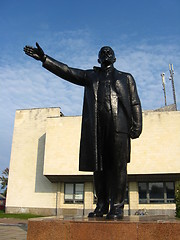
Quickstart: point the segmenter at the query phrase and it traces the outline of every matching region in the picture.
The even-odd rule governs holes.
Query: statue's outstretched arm
[[[43,63],[42,66],[56,75],[72,83],[83,86],[87,85],[89,83],[85,76],[86,75],[86,71],[85,70],[77,69],[69,67],[65,64],[54,59],[45,54],[42,48],[41,48],[37,42],[36,43],[36,47],[38,48],[35,48],[31,46],[25,46],[24,49],[25,54],[26,54],[31,57],[42,62]]]
[[[36,41],[36,44],[37,48],[36,48],[29,46],[25,46],[24,49],[25,54],[26,54],[31,57],[33,57],[33,58],[42,62],[44,62],[46,58],[46,57],[43,50]]]

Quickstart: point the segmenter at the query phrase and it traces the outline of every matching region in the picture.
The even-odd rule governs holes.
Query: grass
[[[15,214],[7,213],[3,212],[5,211],[0,211],[0,218],[12,218],[21,219],[25,219],[34,218],[41,217],[43,216],[27,213]]]

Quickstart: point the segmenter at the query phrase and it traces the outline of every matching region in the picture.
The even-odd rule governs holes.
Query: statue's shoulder
[[[122,71],[115,69],[115,71],[119,74],[124,75],[122,76],[132,77],[132,75],[130,73]]]
[[[100,72],[101,70],[101,68],[96,66],[94,66],[93,69],[94,72]]]
[[[117,74],[121,75],[121,77],[128,79],[130,81],[134,81],[134,79],[131,73],[127,72],[124,72],[116,69]]]

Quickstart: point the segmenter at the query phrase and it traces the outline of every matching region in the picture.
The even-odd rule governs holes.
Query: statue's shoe
[[[124,213],[124,211],[122,207],[121,208],[119,207],[112,207],[106,217],[106,219],[110,220],[123,219]]]
[[[97,203],[97,206],[94,211],[89,213],[88,216],[88,218],[101,217],[103,217],[103,215],[108,213],[109,208],[109,204],[106,204],[100,207],[100,205],[99,207]]]

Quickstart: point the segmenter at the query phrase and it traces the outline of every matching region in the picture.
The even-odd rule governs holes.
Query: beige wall
[[[180,111],[175,111],[173,112],[143,112],[143,130],[142,134],[139,139],[132,141],[131,164],[128,165],[128,174],[137,174],[174,173],[180,173]]]
[[[7,197],[6,206],[9,208],[20,207],[22,211],[26,211],[26,207],[35,208],[39,207],[44,208],[55,208],[57,184],[53,184],[45,177],[43,175],[44,151],[45,143],[46,125],[47,117],[56,117],[60,115],[60,108],[47,108],[45,109],[17,110],[16,112],[12,145],[10,165],[10,171],[9,176]]]
[[[67,117],[53,118],[49,118],[47,122],[46,135],[46,143],[44,163],[44,175],[92,175],[92,173],[82,172],[78,171],[79,165],[79,147],[80,143],[81,121],[82,118],[79,116],[74,117]]]
[[[143,132],[139,139],[132,140],[131,158],[131,162],[128,166],[128,174],[152,174],[175,173],[179,173],[180,165],[180,112],[152,112],[148,111],[143,113]],[[86,174],[90,175],[93,173],[81,172],[78,171],[79,154],[79,148],[81,125],[81,116],[76,117],[72,117],[52,118],[48,119],[46,134],[46,145],[44,165],[44,175],[81,175]]]

